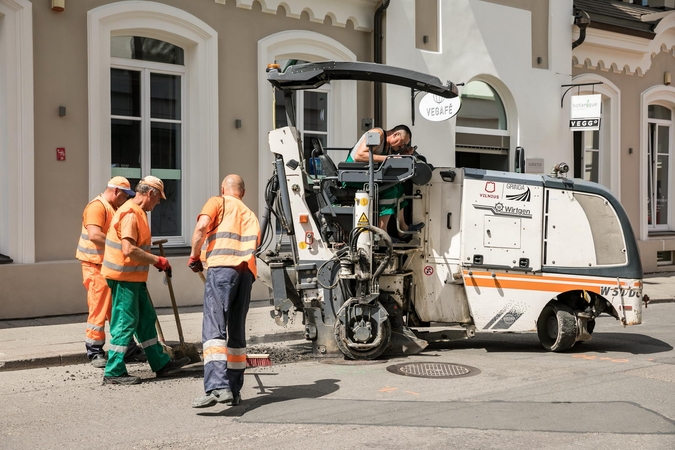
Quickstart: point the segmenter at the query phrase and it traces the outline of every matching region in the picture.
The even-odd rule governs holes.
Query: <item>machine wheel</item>
[[[568,350],[574,345],[576,338],[576,319],[572,309],[567,305],[560,303],[549,303],[543,310],[537,322],[537,328],[538,336],[543,347],[549,351],[560,352]]]
[[[364,350],[348,347],[341,337],[345,325],[340,320],[336,320],[334,328],[336,342],[338,347],[347,359],[356,360],[370,360],[375,359],[383,353],[389,345],[391,337],[391,324],[388,318],[382,323],[382,334],[380,344],[376,347]],[[376,326],[374,322],[372,326]]]

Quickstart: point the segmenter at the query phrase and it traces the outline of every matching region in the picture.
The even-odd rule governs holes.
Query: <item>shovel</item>
[[[193,363],[201,362],[201,358],[197,349],[193,344],[186,344],[184,338],[174,293],[171,277],[167,276],[165,277],[169,290],[173,310],[180,342],[178,346],[173,347],[174,359],[181,359],[185,357],[189,357],[191,365]],[[163,246],[169,240],[163,239],[152,242],[153,245],[159,245],[160,253],[162,257],[166,257]]]
[[[172,358],[174,357],[173,350],[171,347],[166,344],[164,336],[158,319],[156,319],[156,329],[158,334],[158,338],[161,346],[164,352]],[[150,296],[149,291],[147,291],[148,299],[154,310],[154,304]]]

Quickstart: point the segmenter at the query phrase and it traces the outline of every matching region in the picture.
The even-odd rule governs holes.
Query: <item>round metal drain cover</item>
[[[388,366],[387,370],[392,373],[406,376],[426,378],[451,378],[472,376],[480,374],[480,370],[473,367],[451,363],[425,362],[417,362],[413,363],[407,363]]]

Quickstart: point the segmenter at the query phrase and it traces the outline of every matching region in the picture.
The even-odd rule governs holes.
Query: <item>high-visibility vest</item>
[[[118,209],[113,218],[106,236],[105,254],[101,270],[102,275],[106,278],[119,281],[142,282],[147,281],[148,277],[149,264],[136,261],[124,256],[122,249],[121,228],[120,230],[121,223],[124,217],[131,214],[136,216],[137,230],[138,238],[136,244],[141,249],[149,252],[151,247],[151,235],[146,212],[132,201],[128,201]]]
[[[89,237],[85,222],[85,216],[83,212],[82,228],[81,235],[78,244],[76,254],[76,258],[81,261],[87,262],[100,265],[103,262],[104,246],[99,246],[89,239]],[[112,205],[100,194],[85,207],[85,213],[92,203],[99,201],[101,202],[105,209],[105,216],[104,223],[101,229],[103,233],[106,233],[109,228],[111,222],[115,211]]]
[[[225,266],[234,267],[246,262],[253,275],[257,276],[255,253],[257,248],[260,234],[260,228],[258,220],[254,213],[239,199],[229,196],[222,196],[222,207],[222,218],[218,226],[208,232],[205,241],[207,267]],[[221,217],[220,210],[217,218]]]

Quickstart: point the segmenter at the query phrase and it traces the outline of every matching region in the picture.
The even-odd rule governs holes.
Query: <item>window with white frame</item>
[[[111,38],[111,68],[110,72],[111,100],[111,176],[126,176],[134,187],[140,179],[147,175],[155,175],[163,180],[167,199],[161,202],[149,215],[152,235],[170,238],[182,236],[183,186],[181,170],[182,166],[183,130],[184,55],[182,48],[156,39],[134,36],[120,36]]]
[[[331,86],[327,84],[318,89],[293,92],[296,113],[295,122],[303,144],[303,156],[307,164],[308,174],[320,174],[321,170],[312,159],[313,140],[318,140],[324,148],[328,146],[330,116]],[[288,125],[283,92],[275,89],[274,106],[275,128],[280,128]],[[282,62],[281,66],[285,69],[291,65],[306,63],[306,61],[292,60]]]
[[[647,191],[648,195],[647,212],[647,222],[650,230],[670,230],[670,198],[669,193],[671,185],[670,176],[672,161],[670,156],[672,125],[672,110],[664,106],[653,104],[648,106],[648,117],[647,124],[648,128],[647,145]]]
[[[461,101],[462,105],[456,117],[456,167],[465,167],[509,171],[508,155],[510,146],[510,138],[508,129],[506,109],[500,96],[492,86],[482,80],[473,80],[465,85],[461,92]]]

